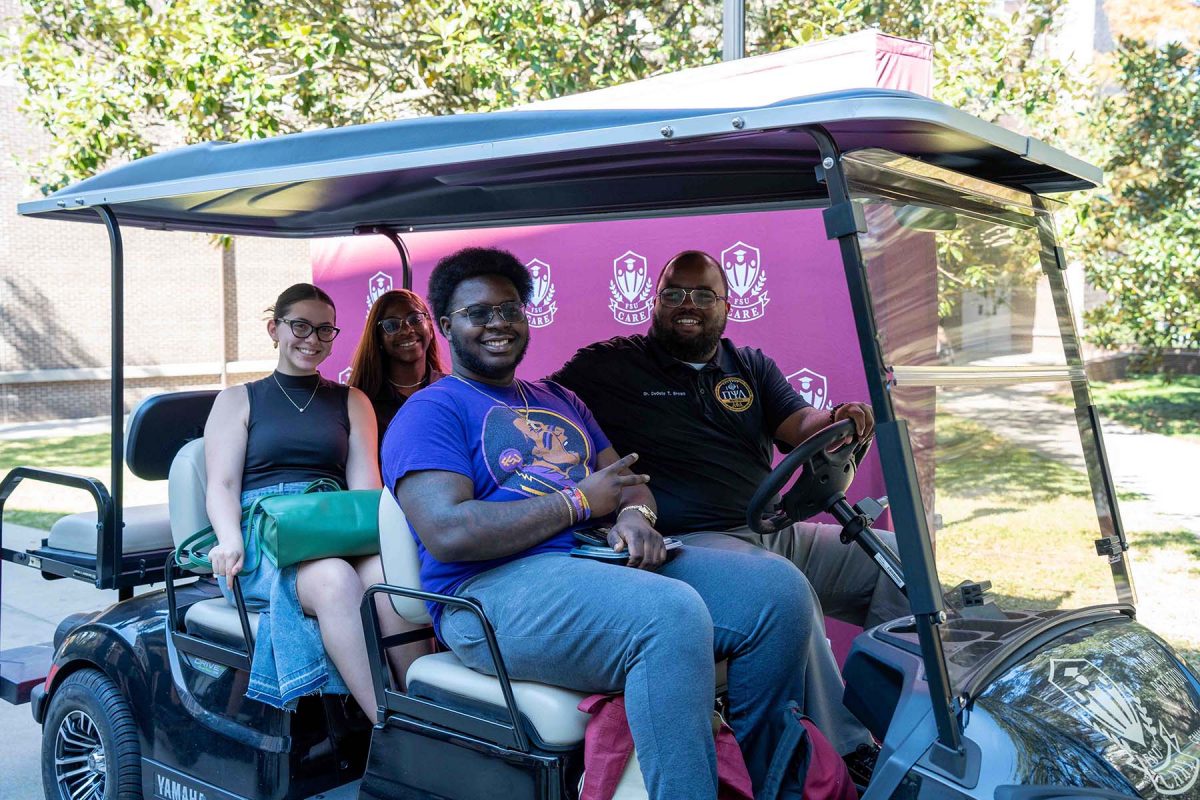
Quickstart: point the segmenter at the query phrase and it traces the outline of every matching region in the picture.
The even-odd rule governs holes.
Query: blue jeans
[[[514,561],[468,580],[456,594],[479,601],[493,624],[506,666],[511,677],[567,687],[582,692],[625,692],[628,719],[650,798],[717,798],[716,758],[710,721],[714,697],[714,660],[728,658],[729,722],[741,746],[755,787],[761,785],[782,726],[788,700],[804,703],[805,669],[813,615],[812,592],[802,574],[783,558],[684,547],[658,574],[559,554],[541,554]],[[449,608],[442,617],[441,636],[466,665],[495,674],[480,625],[470,612]]]

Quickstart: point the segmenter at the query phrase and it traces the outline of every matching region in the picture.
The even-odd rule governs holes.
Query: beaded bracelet
[[[590,518],[592,514],[589,502],[584,492],[576,486],[574,490],[577,494],[580,501],[586,514],[586,518]]]
[[[577,487],[572,486],[561,490],[563,494],[571,503],[577,515],[576,522],[581,522],[591,517],[591,511],[583,494]]]

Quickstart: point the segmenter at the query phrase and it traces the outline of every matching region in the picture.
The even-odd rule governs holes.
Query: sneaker
[[[873,773],[880,750],[879,746],[873,743],[869,744],[859,744],[855,751],[843,756],[844,761],[851,777],[857,786],[863,787],[867,786]]]

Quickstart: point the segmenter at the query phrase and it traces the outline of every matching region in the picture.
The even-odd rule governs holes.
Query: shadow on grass
[[[1191,559],[1200,562],[1200,537],[1190,531],[1180,530],[1167,532],[1136,532],[1129,535],[1131,546],[1141,549],[1150,550],[1181,550]]]
[[[985,594],[985,600],[993,602],[1004,611],[1030,611],[1034,612],[1060,609],[1069,596],[1070,592],[1058,592],[1035,598],[1026,596],[1021,596],[997,593],[989,590]],[[953,598],[953,590],[958,587],[943,584],[943,595],[947,600],[947,605],[956,607]],[[971,576],[970,580],[981,581],[988,579],[986,575]]]
[[[968,516],[960,520],[955,521],[955,525],[965,525],[971,522],[982,518],[1020,512],[1022,509],[1014,507],[985,507],[976,509]]]
[[[1090,496],[1090,488],[1086,475],[1073,467],[1011,442],[993,433],[981,424],[951,415],[938,415],[936,434],[936,480],[939,488],[960,496],[998,494],[1033,502],[1049,500],[1064,496]]]
[[[1103,416],[1116,422],[1149,432],[1170,435],[1200,436],[1200,375],[1179,375],[1168,382],[1161,376],[1152,376],[1114,383],[1096,384],[1093,388],[1093,400]]]

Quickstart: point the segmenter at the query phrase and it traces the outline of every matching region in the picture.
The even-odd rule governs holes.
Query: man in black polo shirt
[[[838,526],[803,523],[762,538],[745,527],[745,513],[751,496],[771,470],[775,441],[792,448],[834,421],[852,419],[859,435],[871,436],[875,424],[871,407],[861,403],[842,404],[832,411],[814,409],[791,388],[774,361],[755,348],[739,348],[723,336],[728,312],[728,284],[720,265],[703,251],[686,251],[672,258],[661,272],[649,335],[618,337],[583,348],[551,378],[575,392],[591,410],[619,452],[638,452],[640,469],[651,476],[650,485],[658,506],[657,530],[694,545],[741,550],[768,550],[791,560],[807,575],[827,615],[866,627],[910,613],[905,598],[860,547],[841,544]],[[870,738],[840,705],[840,677],[828,651],[814,655],[808,669],[815,682],[807,711],[843,754]],[[894,536],[881,535],[894,548]]]

